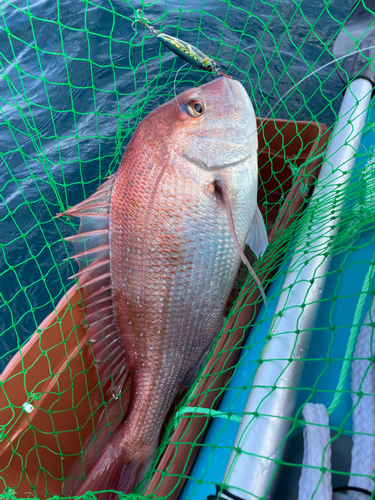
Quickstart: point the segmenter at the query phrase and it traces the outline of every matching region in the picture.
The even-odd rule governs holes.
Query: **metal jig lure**
[[[162,33],[153,27],[146,18],[142,18],[142,12],[140,9],[136,12],[138,17],[132,24],[133,31],[136,31],[134,26],[138,21],[142,24],[165,46],[186,62],[193,66],[208,72],[214,72],[231,79],[231,77],[220,71],[215,60],[212,58],[204,54],[201,50],[182,40]]]

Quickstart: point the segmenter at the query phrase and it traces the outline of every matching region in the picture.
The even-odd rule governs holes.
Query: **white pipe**
[[[325,157],[313,195],[303,218],[304,223],[283,287],[269,334],[270,338],[262,354],[262,362],[258,367],[244,413],[223,479],[225,490],[219,495],[222,500],[235,496],[240,500],[269,497],[271,485],[277,465],[275,461],[281,458],[286,436],[290,428],[290,419],[294,412],[296,394],[304,362],[298,360],[306,358],[311,333],[324,287],[330,261],[331,247],[338,229],[338,225],[345,198],[345,190],[349,182],[371,98],[372,86],[367,80],[359,79],[352,82],[347,89],[340,109],[338,122],[332,134]]]

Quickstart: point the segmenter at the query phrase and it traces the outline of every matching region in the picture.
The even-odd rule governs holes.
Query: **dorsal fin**
[[[128,372],[126,368],[124,346],[116,322],[113,305],[111,281],[109,237],[109,223],[111,196],[115,175],[111,175],[95,193],[86,200],[72,207],[64,213],[56,215],[59,217],[64,215],[80,217],[80,227],[77,234],[66,238],[66,240],[73,244],[76,252],[71,258],[75,258],[79,265],[79,270],[74,276],[80,285],[88,325],[87,334],[90,341],[97,365],[100,382],[104,385],[111,379],[108,391],[114,393],[121,393]]]

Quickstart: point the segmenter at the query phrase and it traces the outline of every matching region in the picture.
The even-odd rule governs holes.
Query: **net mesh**
[[[86,439],[94,443],[113,426],[108,401],[97,383],[82,330],[73,316],[81,297],[72,297],[66,310],[59,309],[59,301],[68,295],[76,264],[67,258],[69,249],[63,238],[78,231],[78,220],[54,216],[90,196],[117,167],[131,135],[144,116],[174,96],[174,81],[177,93],[215,78],[189,66],[176,73],[183,64],[139,24],[132,30],[137,8],[161,31],[185,40],[216,59],[224,71],[246,86],[257,116],[279,121],[258,123],[260,179],[258,201],[272,239],[265,256],[252,264],[268,290],[269,307],[260,309],[262,299],[252,294],[257,287],[241,268],[227,311],[228,319],[202,374],[172,407],[153,465],[146,475],[147,496],[167,498],[205,498],[228,486],[223,474],[232,449],[241,452],[241,445],[234,447],[235,437],[257,369],[265,362],[260,353],[270,341],[269,327],[288,310],[275,312],[291,260],[296,267],[310,250],[331,258],[309,348],[300,361],[306,364],[300,384],[290,389],[296,393],[295,413],[290,417],[275,416],[291,423],[281,443],[287,443],[285,455],[280,447],[273,458],[275,469],[264,495],[279,481],[277,498],[297,498],[298,480],[302,466],[303,410],[309,402],[324,404],[328,410],[331,445],[347,451],[328,467],[337,486],[348,484],[353,430],[350,374],[356,338],[373,300],[375,198],[373,149],[375,113],[370,106],[352,177],[346,176],[334,193],[318,197],[298,216],[314,185],[331,132],[337,122],[343,86],[332,64],[301,82],[304,77],[332,60],[332,42],[343,27],[351,2],[250,2],[171,0],[131,2],[105,0],[76,2],[4,0],[0,4],[0,100],[1,104],[0,239],[0,372],[18,355],[16,369],[0,383],[0,496],[8,498],[34,496],[40,498],[62,495],[62,486],[76,460],[82,457]],[[321,233],[309,240],[310,248],[301,248],[301,241],[308,241],[312,224],[338,228],[337,235],[322,246]],[[35,331],[38,339],[32,352],[22,349]],[[316,491],[328,469],[321,463]],[[129,390],[120,397],[121,417]],[[365,482],[374,477],[374,467],[362,477]],[[104,426],[98,431],[97,423],[104,409]],[[179,466],[177,458],[181,449],[187,450]],[[239,486],[236,495],[252,494]],[[142,498],[146,493],[133,493],[128,498]],[[166,467],[159,465],[170,449]],[[374,439],[371,422],[366,437]],[[270,389],[276,390],[281,379],[276,379]],[[372,396],[359,390],[359,399]],[[261,408],[251,416],[262,418]],[[367,372],[373,370],[371,353]],[[52,313],[48,327],[43,321]],[[191,469],[191,459],[199,456]]]

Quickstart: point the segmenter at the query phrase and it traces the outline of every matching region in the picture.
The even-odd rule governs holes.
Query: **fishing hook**
[[[153,35],[157,36],[160,32],[159,30],[155,30],[155,28],[151,25],[149,20],[144,17],[142,17],[142,11],[143,10],[139,9],[135,12],[137,17],[132,23],[132,27],[135,32],[136,32],[135,25],[138,21],[139,22],[145,26]]]

